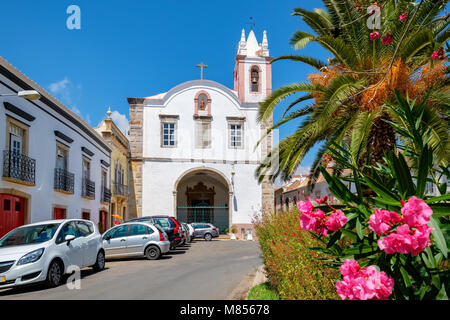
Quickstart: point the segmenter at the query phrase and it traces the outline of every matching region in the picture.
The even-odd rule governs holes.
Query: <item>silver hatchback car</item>
[[[170,242],[166,233],[160,227],[156,225],[138,222],[134,222],[132,223],[126,223],[114,227],[105,232],[102,236],[106,259],[113,258],[137,256],[143,256],[150,260],[155,260],[160,258],[162,254],[164,254],[168,252],[170,248]]]

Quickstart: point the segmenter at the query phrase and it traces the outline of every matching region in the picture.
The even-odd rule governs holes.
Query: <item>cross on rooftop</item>
[[[201,69],[201,80],[203,80],[203,68],[207,68],[208,67],[205,63],[204,65],[202,61],[201,64],[197,64],[196,67],[200,67]]]

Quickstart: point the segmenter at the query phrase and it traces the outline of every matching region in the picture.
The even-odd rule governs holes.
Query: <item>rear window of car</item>
[[[175,227],[168,221],[172,221],[168,218],[154,218],[155,223],[164,228],[168,228]]]

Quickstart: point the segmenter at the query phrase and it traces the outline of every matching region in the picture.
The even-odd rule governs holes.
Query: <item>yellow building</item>
[[[112,194],[110,211],[108,215],[107,228],[113,226],[115,220],[119,219],[120,222],[136,217],[136,213],[129,210],[135,207],[130,204],[129,198],[131,199],[128,181],[130,176],[129,163],[130,155],[129,142],[127,138],[116,125],[111,118],[112,111],[108,110],[106,120],[101,121],[98,127],[94,128],[101,135],[111,148],[111,166],[110,170],[111,176],[111,190]]]

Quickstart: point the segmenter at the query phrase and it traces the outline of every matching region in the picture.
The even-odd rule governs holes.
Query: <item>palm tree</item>
[[[375,11],[367,13],[367,8],[373,3],[366,0],[322,0],[327,10],[317,9],[310,11],[300,8],[295,9],[293,15],[300,16],[315,34],[297,30],[290,41],[297,49],[301,49],[311,42],[317,42],[334,56],[325,62],[312,57],[300,55],[281,56],[272,61],[289,60],[304,63],[316,69],[317,73],[310,75],[307,82],[290,84],[276,90],[260,105],[258,121],[270,119],[276,106],[290,95],[302,93],[285,110],[281,120],[268,129],[267,134],[290,121],[303,117],[303,121],[295,132],[282,140],[257,170],[260,181],[273,165],[273,159],[278,158],[279,162],[271,173],[272,180],[279,176],[286,180],[291,176],[307,152],[316,144],[323,143],[311,168],[311,176],[316,179],[324,153],[333,143],[352,142],[361,167],[365,164],[371,165],[382,161],[384,154],[395,147],[396,139],[395,133],[388,121],[396,121],[387,105],[395,103],[395,89],[412,99],[426,99],[426,115],[423,119],[430,127],[432,136],[429,141],[439,161],[447,164],[449,155],[448,109],[450,100],[447,60],[443,48],[450,36],[450,31],[446,28],[450,22],[450,15],[440,15],[449,0],[423,0],[419,2],[394,0],[378,1],[381,19],[380,30],[369,29],[366,23]],[[311,101],[307,106],[299,107],[300,102]]]

